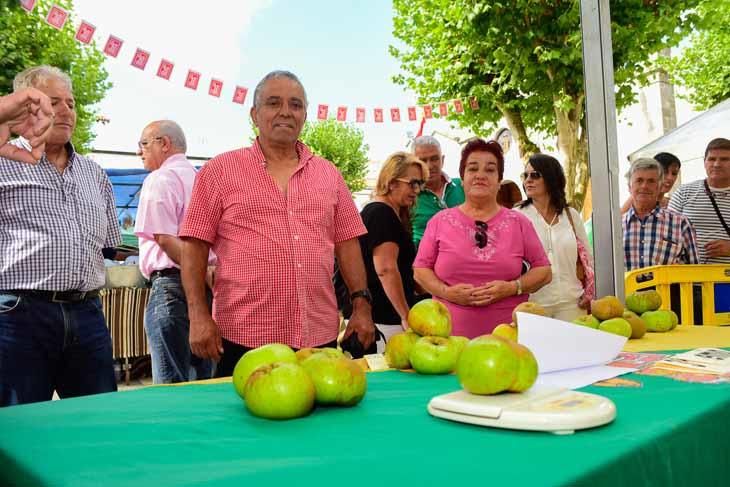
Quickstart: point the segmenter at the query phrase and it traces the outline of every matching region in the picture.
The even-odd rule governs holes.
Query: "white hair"
[[[297,76],[292,72],[284,70],[276,70],[269,73],[261,79],[255,88],[254,92],[253,107],[258,108],[261,102],[260,98],[263,87],[269,80],[281,78],[287,78],[297,83],[301,88],[304,95],[304,103],[306,108],[308,104],[306,92],[303,85]]]
[[[69,91],[73,91],[72,79],[63,71],[56,67],[48,65],[41,65],[26,69],[15,76],[13,83],[13,90],[16,92],[30,87],[37,88],[44,86],[52,79],[58,80],[67,85]]]
[[[645,158],[640,158],[634,161],[631,165],[625,176],[630,184],[632,175],[637,171],[642,170],[656,170],[658,174],[658,179],[660,183],[663,181],[664,175],[664,170],[662,165],[656,160],[652,158],[644,157]]]
[[[169,120],[161,120],[154,123],[159,136],[167,136],[170,140],[173,147],[186,153],[187,149],[186,138],[180,126],[176,122]]]
[[[419,147],[424,147],[431,146],[436,147],[441,152],[441,147],[439,141],[433,136],[426,135],[417,137],[413,140],[413,148],[414,150]]]

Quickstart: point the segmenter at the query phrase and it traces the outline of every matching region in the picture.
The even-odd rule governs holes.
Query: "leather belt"
[[[76,290],[62,291],[32,290],[10,290],[6,293],[24,296],[30,296],[57,303],[76,303],[95,298],[99,296],[99,290],[94,290],[85,292]]]
[[[180,276],[180,268],[167,268],[161,270],[153,271],[150,276],[150,280],[153,280],[159,277],[169,277]]]

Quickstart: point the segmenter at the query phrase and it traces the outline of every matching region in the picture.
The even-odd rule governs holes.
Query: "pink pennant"
[[[209,89],[209,95],[216,97],[220,97],[222,91],[223,83],[222,81],[214,78],[210,80]]]
[[[432,106],[430,105],[424,105],[423,108],[424,113],[424,117],[427,119],[431,119],[433,117]]]
[[[341,122],[345,122],[347,118],[347,107],[345,106],[339,106],[337,112],[337,120]]]
[[[382,123],[383,121],[383,109],[381,108],[375,108],[374,111],[374,121],[377,123]]]
[[[88,22],[82,21],[77,30],[75,36],[76,40],[85,44],[89,44],[91,40],[96,29],[96,27]]]
[[[193,90],[197,90],[199,82],[201,75],[200,73],[192,70],[189,70],[186,78],[184,86]]]
[[[248,89],[244,87],[238,86],[236,86],[233,97],[232,102],[240,104],[244,104],[246,96],[247,96]]]
[[[398,108],[392,108],[390,109],[391,121],[394,122],[399,122],[401,121],[400,114],[400,109]]]
[[[364,123],[365,121],[366,112],[365,108],[361,107],[357,107],[356,110],[356,122],[359,123]]]
[[[320,120],[326,120],[328,115],[328,105],[324,104],[319,104],[318,107],[317,114],[317,118]]]
[[[458,113],[463,113],[464,111],[464,109],[462,101],[459,99],[454,99],[453,102],[455,110]]]
[[[36,0],[20,0],[20,4],[23,9],[30,13],[34,10],[36,4]]]
[[[61,8],[54,4],[49,11],[46,18],[46,22],[55,28],[61,30],[64,26],[67,20],[69,15],[67,11]]]
[[[471,109],[475,111],[479,109],[479,105],[478,101],[476,97],[471,97],[470,100],[470,105]]]
[[[416,107],[412,106],[410,107],[408,107],[408,119],[411,121],[416,121],[417,119],[417,114]]]
[[[439,103],[439,114],[444,117],[448,115],[448,107],[447,103],[442,103]]]
[[[104,49],[104,53],[111,57],[117,57],[120,51],[121,47],[124,41],[116,36],[110,35],[105,45]]]
[[[174,63],[165,59],[162,59],[159,65],[157,72],[157,76],[167,80],[169,80],[171,76],[172,71],[174,67]]]
[[[131,63],[132,66],[136,67],[141,70],[144,70],[149,59],[150,53],[138,47]]]

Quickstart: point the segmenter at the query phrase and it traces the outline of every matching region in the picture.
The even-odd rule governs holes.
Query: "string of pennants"
[[[450,101],[407,107],[407,119],[415,122],[418,118],[418,107],[422,108],[422,119],[432,119],[436,109],[441,117],[448,116],[450,105],[455,113],[463,113],[465,109],[462,99],[455,99]],[[54,3],[45,16],[45,22],[60,31],[65,27],[70,17],[69,12]],[[84,44],[90,44],[96,31],[96,25],[82,19],[76,30],[75,39]],[[122,38],[109,34],[102,51],[109,57],[118,58],[124,42]],[[150,52],[138,47],[133,55],[130,65],[144,71],[151,56]],[[175,66],[173,61],[161,58],[155,75],[169,81]],[[202,76],[200,72],[189,68],[184,82],[184,86],[194,91],[198,89]],[[208,94],[219,99],[223,91],[224,81],[216,78],[211,78],[208,87]],[[247,87],[235,85],[231,102],[243,105],[249,91]],[[317,108],[317,120],[327,120],[329,113],[329,104],[319,104]],[[336,112],[336,121],[347,122],[349,109],[347,106],[338,106]],[[355,107],[355,123],[366,123],[366,107]],[[382,124],[385,120],[385,108],[373,108],[373,121]],[[29,13],[33,12],[36,6],[37,0],[19,0],[20,6]],[[401,121],[401,108],[394,107],[389,109],[390,121],[396,123]],[[479,108],[478,101],[474,96],[468,99],[470,109],[476,112]]]

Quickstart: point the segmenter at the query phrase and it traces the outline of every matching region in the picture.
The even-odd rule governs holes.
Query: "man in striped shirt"
[[[55,120],[40,160],[33,164],[0,157],[0,406],[50,400],[55,390],[61,398],[78,396],[116,390],[110,335],[106,326],[97,290],[104,285],[105,277],[102,248],[118,246],[121,242],[111,185],[104,171],[94,162],[76,152],[70,142],[76,123],[75,102],[70,78],[56,67],[43,66],[28,69],[16,76],[13,87],[16,92],[32,86],[50,97]],[[14,142],[28,151],[32,146],[23,138]]]
[[[632,201],[632,206],[624,216],[622,222],[625,259],[625,266],[627,271],[655,265],[684,264],[698,264],[698,257],[694,230],[689,220],[679,213],[661,208],[658,198],[663,179],[663,168],[656,160],[649,158],[641,158],[633,162],[627,174]]]
[[[706,148],[704,162],[707,178],[682,185],[673,195],[669,204],[669,208],[686,216],[692,223],[696,231],[701,263],[714,264],[730,264],[730,231],[726,225],[730,225],[730,139],[718,138],[711,141]]]
[[[260,134],[253,146],[224,153],[210,160],[198,174],[180,234],[183,241],[182,277],[189,308],[191,349],[199,357],[219,360],[216,375],[230,376],[239,358],[249,349],[273,342],[284,343],[294,348],[325,346],[336,346],[339,322],[332,277],[335,253],[343,277],[351,294],[354,309],[344,337],[355,334],[366,350],[373,342],[375,330],[371,315],[370,296],[358,237],[367,232],[342,176],[332,163],[313,154],[298,138],[306,119],[307,101],[303,86],[295,75],[286,71],[273,71],[257,85],[250,114]],[[205,273],[209,248],[218,256],[214,286],[214,304],[212,317],[205,298]]]

